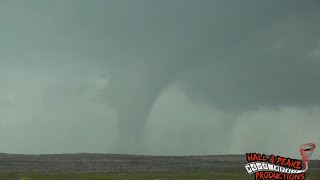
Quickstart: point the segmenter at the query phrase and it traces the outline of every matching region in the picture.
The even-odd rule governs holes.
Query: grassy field
[[[244,166],[246,160],[244,155],[220,155],[198,156],[148,156],[109,154],[91,154],[87,153],[69,154],[26,155],[16,154],[0,154],[0,180],[91,180],[102,180],[106,179],[125,180],[172,180],[176,179],[187,180],[191,179],[200,180],[255,180],[254,175],[249,175],[246,171]],[[306,174],[307,180],[320,180],[320,160],[310,161],[310,168]]]
[[[18,173],[12,172],[0,173],[0,180],[13,180],[17,179],[24,180],[111,180],[115,179],[122,180],[167,180],[175,180],[173,179],[182,180],[194,179],[197,180],[215,180],[253,180],[255,175],[249,175],[244,171],[236,170],[238,171],[226,170],[217,171],[203,170],[189,170],[191,171],[161,172],[136,172],[98,173],[66,173],[60,172],[50,173],[32,172]],[[307,172],[307,180],[319,180],[320,176],[320,171],[311,170]]]

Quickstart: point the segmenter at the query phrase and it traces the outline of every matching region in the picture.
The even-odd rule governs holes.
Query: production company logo
[[[272,155],[268,156],[264,154],[252,153],[247,153],[246,155],[247,163],[245,164],[245,168],[249,174],[254,175],[255,180],[264,180],[268,179],[283,180],[303,180],[307,177],[305,173],[308,169],[308,165],[312,154],[316,146],[314,143],[307,143],[300,146],[300,153],[303,161],[286,157]]]

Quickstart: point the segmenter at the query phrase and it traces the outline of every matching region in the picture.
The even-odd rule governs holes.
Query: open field
[[[253,180],[255,176],[247,174],[244,165],[246,162],[244,155],[194,156],[147,156],[127,155],[105,154],[96,154],[81,153],[77,154],[64,154],[32,155],[4,154],[0,154],[0,180],[19,179],[27,180],[34,179],[53,179],[51,180],[62,179],[151,179],[219,179],[223,180],[238,179],[246,179]],[[320,179],[320,161],[311,161],[310,165],[310,169],[307,173],[307,180]]]

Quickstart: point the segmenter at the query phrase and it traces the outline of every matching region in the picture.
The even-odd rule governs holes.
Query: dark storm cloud
[[[172,86],[177,86],[191,100],[184,103],[196,103],[195,107],[181,108],[187,111],[205,104],[229,113],[242,113],[266,107],[298,106],[302,108],[319,105],[319,57],[313,53],[318,47],[320,27],[317,22],[319,15],[318,10],[320,4],[316,1],[225,1],[197,0],[131,1],[87,1],[83,0],[65,1],[31,1],[2,1],[0,7],[1,35],[1,63],[11,67],[23,67],[32,72],[30,78],[47,75],[32,83],[41,85],[46,103],[55,102],[43,108],[54,118],[55,110],[65,102],[70,102],[69,106],[74,106],[78,102],[87,102],[100,88],[100,93],[97,98],[107,103],[118,111],[118,121],[121,133],[125,136],[118,139],[130,144],[135,140],[128,140],[127,135],[142,139],[142,131],[158,99]],[[86,117],[95,113],[89,108],[109,108],[101,105],[82,104],[80,109],[83,113],[74,116],[75,109],[68,112],[60,109],[66,116],[61,119],[78,118],[84,123]],[[220,123],[215,136],[234,127],[234,117],[221,114],[216,116],[213,126]],[[98,78],[100,73],[106,73],[110,80],[106,87],[101,90],[104,83],[90,82]],[[186,139],[195,137],[191,134],[199,134],[204,125],[188,131],[185,135]],[[160,115],[154,119],[170,124]],[[11,73],[13,77],[22,76],[18,68],[17,74]],[[143,150],[133,148],[127,151],[131,152]],[[102,119],[106,115],[102,113],[96,119]],[[215,115],[201,109],[210,117]],[[204,114],[203,118],[199,113],[199,119],[207,119]],[[224,147],[223,142],[216,139]],[[173,107],[177,112],[179,107]]]
[[[119,94],[127,94],[122,86],[133,86],[129,83],[140,83],[140,89],[144,85],[158,89],[176,78],[176,74],[182,74],[182,85],[190,96],[198,97],[225,108],[236,106],[252,108],[258,105],[282,105],[317,104],[319,99],[316,93],[319,89],[316,80],[319,75],[318,62],[307,55],[316,47],[319,36],[319,26],[317,22],[317,1],[311,1],[307,3],[285,1],[281,2],[245,1],[204,1],[200,3],[195,1],[136,1],[132,2],[100,1],[89,3],[81,1],[74,4],[57,1],[53,7],[46,5],[57,18],[62,26],[56,29],[60,32],[65,32],[64,37],[70,42],[60,39],[71,49],[71,53],[77,53],[81,49],[84,56],[92,61],[101,60],[113,77]],[[69,10],[71,15],[65,16]]]

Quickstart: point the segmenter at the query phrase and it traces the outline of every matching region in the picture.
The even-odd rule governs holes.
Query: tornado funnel
[[[305,168],[306,171],[308,168],[308,164],[310,160],[314,150],[316,147],[317,146],[313,143],[306,143],[300,146],[300,153],[302,157],[302,159],[306,167]]]

